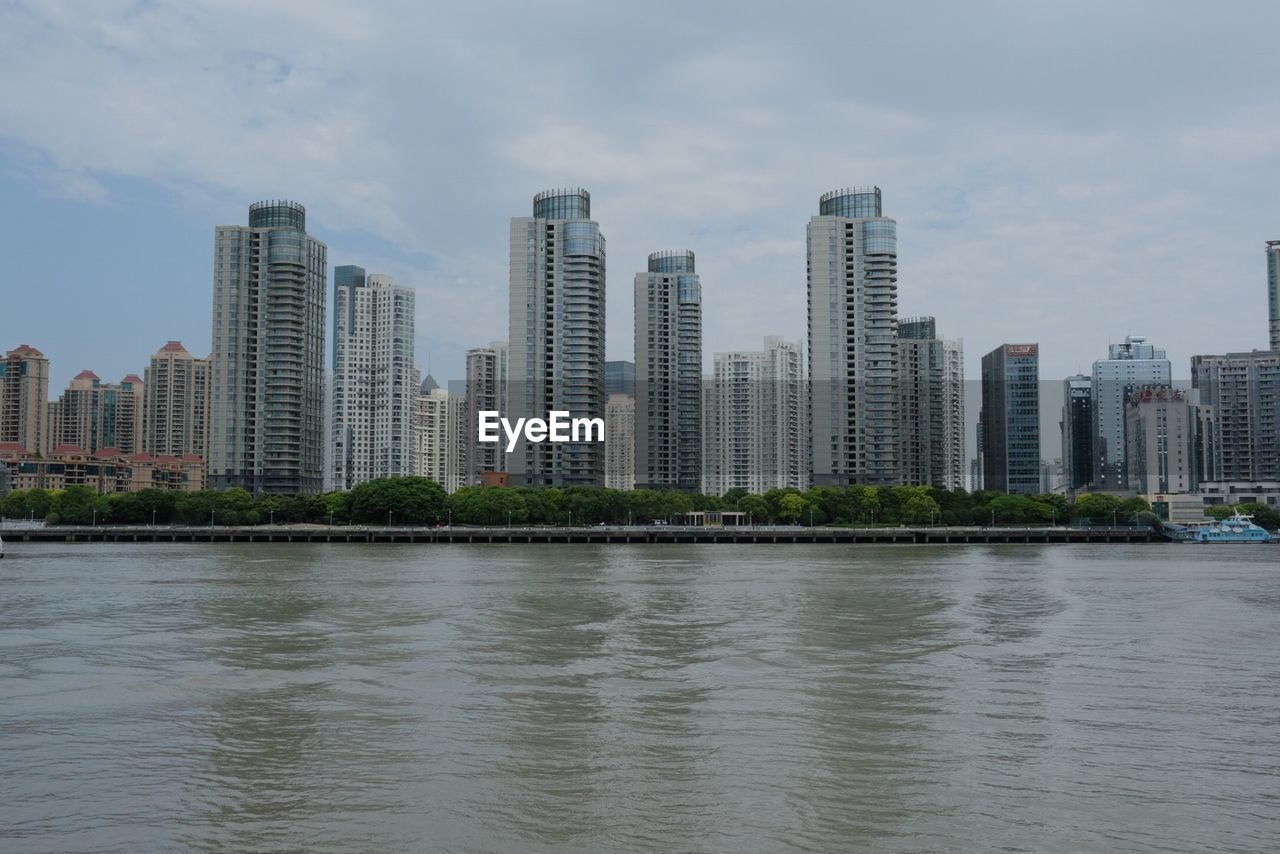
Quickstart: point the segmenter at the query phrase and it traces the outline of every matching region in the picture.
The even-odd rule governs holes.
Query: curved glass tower
[[[208,464],[209,486],[219,489],[239,486],[255,493],[317,493],[323,489],[324,445],[324,329],[327,246],[306,234],[304,206],[290,201],[262,201],[250,206],[248,227],[224,226],[216,228],[211,370],[212,406]]]
[[[811,218],[807,231],[810,389],[809,399],[812,482],[816,485],[893,484],[900,480],[898,460],[896,221],[882,216],[879,187],[834,190],[820,197],[819,215]]]
[[[702,362],[701,287],[692,251],[658,251],[648,256],[647,271],[636,275],[634,284],[636,389],[635,440],[636,486],[642,488],[700,491],[702,478],[702,409],[701,372]]]
[[[512,218],[510,264],[508,418],[548,418],[551,411],[568,411],[571,418],[603,418],[605,414],[605,239],[590,215],[590,194],[581,188],[540,192],[533,200],[533,216]],[[603,486],[605,461],[603,442],[534,443],[521,441],[505,460],[512,484],[559,486]],[[474,432],[478,425],[469,424],[466,429]]]

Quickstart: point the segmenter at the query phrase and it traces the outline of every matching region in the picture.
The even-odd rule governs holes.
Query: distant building
[[[192,454],[205,458],[207,453],[211,373],[209,359],[194,358],[178,341],[169,341],[154,354],[145,372],[143,417],[144,433],[141,451],[158,456],[181,456]]]
[[[0,443],[14,443],[30,451],[41,453],[47,452],[51,431],[48,423],[49,375],[49,362],[39,350],[26,344],[21,344],[6,354],[0,365]]]
[[[1208,480],[1230,483],[1280,481],[1280,351],[1254,351],[1221,355],[1198,355],[1192,357],[1192,386],[1199,390],[1200,406],[1212,408],[1213,441],[1203,452],[1202,466],[1211,476]],[[1202,426],[1206,416],[1200,415]]]
[[[35,489],[62,490],[70,486],[85,486],[100,494],[135,492],[145,489],[193,492],[205,488],[204,461],[196,455],[171,456],[167,455],[155,456],[143,453],[127,455],[115,448],[103,448],[93,452],[74,445],[60,445],[52,449],[47,456],[41,457],[22,449],[14,443],[0,444],[0,466],[8,465],[11,488],[23,490]]]
[[[1127,470],[1124,457],[1125,439],[1124,410],[1127,397],[1132,390],[1153,385],[1169,385],[1171,381],[1171,365],[1163,349],[1154,348],[1143,336],[1127,336],[1124,343],[1110,345],[1108,359],[1095,361],[1093,365],[1093,401],[1096,424],[1093,449],[1094,463],[1093,488],[1101,490],[1122,490],[1126,488]]]
[[[811,218],[807,230],[809,387],[809,435],[807,441],[812,457],[812,483],[819,486],[843,486],[856,483],[891,486],[899,481],[898,440],[897,282],[896,222],[882,215],[880,188],[869,187],[828,192],[820,198],[819,215]]]
[[[897,349],[899,461],[901,466],[899,482],[909,485],[927,485],[945,489],[963,488],[965,481],[965,421],[962,342],[937,339],[933,317],[899,320]]]
[[[73,378],[55,406],[51,407],[52,418],[50,447],[62,445],[81,448],[91,454],[105,448],[112,448],[126,456],[142,452],[143,428],[142,420],[145,407],[144,381],[134,375],[127,376],[120,384],[104,384],[94,372],[85,369]]]
[[[1059,427],[1062,434],[1064,487],[1069,491],[1083,490],[1089,486],[1094,476],[1093,443],[1096,424],[1093,408],[1092,378],[1081,373],[1065,378],[1063,412]]]
[[[649,254],[647,272],[636,274],[634,292],[635,366],[637,381],[635,428],[636,441],[635,460],[637,486],[650,489],[677,489],[693,493],[700,489],[702,470],[701,368],[702,362],[701,289],[693,251],[665,252]]]
[[[465,445],[464,438],[466,402],[464,397],[449,392],[438,385],[429,375],[422,383],[417,402],[417,409],[414,427],[416,474],[439,483],[450,494],[461,488],[465,470]]]
[[[210,486],[220,489],[239,486],[253,493],[318,493],[323,487],[326,436],[324,430],[325,285],[327,276],[327,247],[305,232],[305,207],[288,201],[262,201],[249,206],[249,226],[218,226],[215,233],[212,345],[212,402],[208,465]]]
[[[1270,350],[1275,351],[1280,351],[1280,239],[1266,242],[1266,249],[1268,273],[1268,286],[1270,333]]]
[[[704,390],[704,463],[702,492],[719,495],[738,487],[754,494],[785,487],[808,488],[803,362],[801,345],[773,336],[765,337],[763,351],[717,353],[714,357],[714,373]]]
[[[605,362],[605,386],[607,395],[618,394],[625,394],[635,397],[636,393],[636,366],[633,361],[616,360]]]
[[[983,489],[997,492],[1036,494],[1041,486],[1040,453],[1038,366],[1038,344],[1004,344],[982,358],[982,429]]]
[[[605,239],[590,214],[590,195],[585,189],[544,191],[533,198],[533,216],[512,218],[510,236],[510,265],[508,418],[548,418],[551,411],[567,411],[570,418],[601,418],[605,409],[604,375],[605,333]],[[603,486],[605,464],[602,442],[531,442],[521,439],[506,461],[512,485],[575,486]]]
[[[479,442],[478,437],[479,413],[483,411],[499,412],[505,414],[509,363],[509,349],[506,341],[495,341],[483,348],[472,348],[466,354],[466,423],[464,427],[466,444],[465,453],[467,470],[464,485],[479,485],[483,474],[506,470],[506,456],[503,444],[495,442]]]
[[[636,404],[633,396],[623,393],[613,393],[609,395],[605,416],[606,436],[606,487],[619,490],[631,490],[635,488],[636,476],[635,449],[636,442],[635,421]]]
[[[1194,412],[1183,391],[1166,386],[1152,386],[1131,392],[1126,403],[1125,420],[1127,435],[1126,457],[1129,487],[1141,495],[1161,493],[1188,493],[1196,488],[1193,442],[1195,426]]]
[[[346,491],[371,479],[412,474],[414,466],[414,421],[418,390],[414,365],[415,293],[412,288],[394,284],[388,275],[367,275],[363,268],[347,264],[334,269],[334,326],[332,414],[331,433],[333,470],[331,483],[334,489]]]

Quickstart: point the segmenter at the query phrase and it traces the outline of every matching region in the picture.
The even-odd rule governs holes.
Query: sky
[[[354,3],[325,1],[0,2],[0,255],[4,268],[0,348],[29,342],[51,358],[51,394],[86,367],[110,382],[143,370],[155,349],[175,338],[199,356],[209,352],[214,227],[245,222],[251,201],[286,197],[306,205],[309,231],[328,245],[330,265],[354,263],[417,288],[417,360],[442,382],[463,377],[465,349],[505,338],[509,218],[530,215],[532,195],[550,187],[585,187],[608,243],[608,355],[632,359],[632,279],[655,249],[693,249],[703,283],[704,353],[760,348],[764,335],[805,336],[805,227],[823,191],[876,184],[899,231],[899,305],[902,316],[933,314],[943,337],[964,339],[968,377],[977,377],[981,355],[1003,342],[1040,342],[1042,380],[1081,371],[1129,332],[1168,348],[1176,376],[1186,376],[1190,355],[1267,347],[1264,240],[1280,238],[1280,111],[1275,108],[1280,55],[1270,3],[1099,2],[839,3]]]

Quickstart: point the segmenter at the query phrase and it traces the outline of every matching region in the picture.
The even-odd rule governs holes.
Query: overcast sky
[[[529,215],[534,192],[556,186],[585,186],[608,242],[608,357],[632,359],[631,281],[653,249],[694,249],[703,282],[706,362],[716,350],[758,348],[767,333],[801,339],[805,331],[805,226],[822,191],[875,183],[899,226],[899,300],[902,315],[934,314],[943,335],[964,338],[970,377],[983,353],[1002,342],[1039,341],[1044,379],[1082,370],[1128,332],[1167,347],[1180,376],[1191,354],[1267,346],[1264,240],[1280,238],[1280,44],[1270,3],[1083,2],[855,3],[374,3],[241,0],[95,3],[0,2],[0,237],[4,268],[0,347],[34,344],[53,360],[53,394],[84,367],[111,381],[144,368],[151,353],[172,337],[202,356],[209,350],[213,231],[217,224],[244,224],[252,200],[287,197],[306,204],[309,230],[328,244],[330,264],[356,263],[418,288],[418,360],[442,381],[462,377],[464,350],[505,336],[509,217]]]

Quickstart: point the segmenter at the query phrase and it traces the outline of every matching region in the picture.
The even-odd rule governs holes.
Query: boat
[[[1211,520],[1186,526],[1165,525],[1164,536],[1173,542],[1192,543],[1265,543],[1280,542],[1280,538],[1271,534],[1263,528],[1253,523],[1251,515],[1237,513],[1221,520]]]

